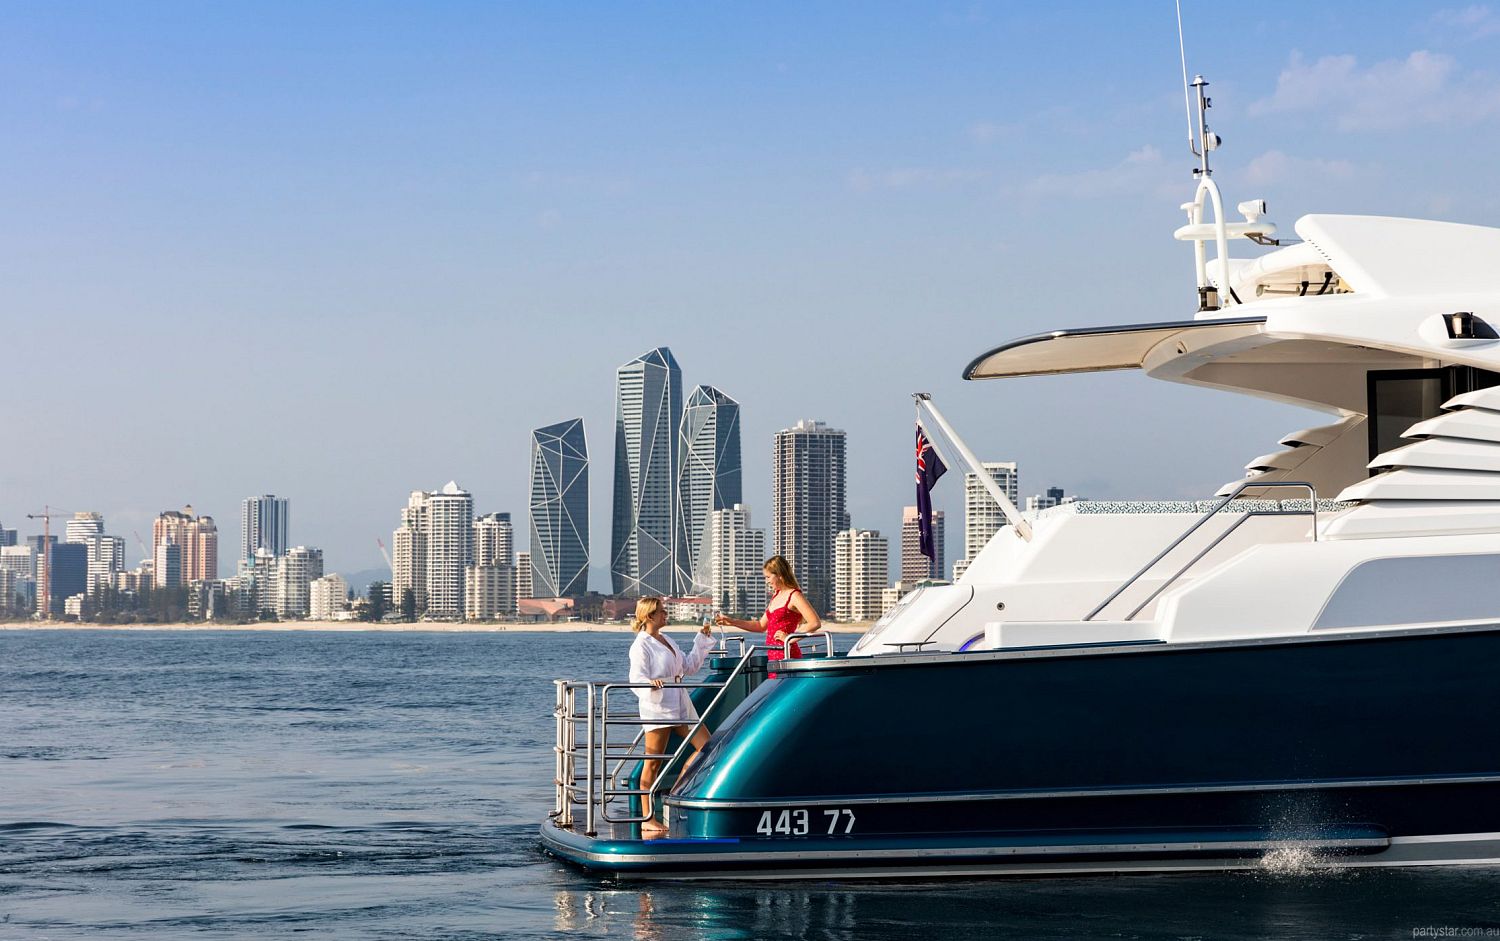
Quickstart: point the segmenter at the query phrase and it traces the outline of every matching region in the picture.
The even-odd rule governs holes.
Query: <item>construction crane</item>
[[[42,557],[41,578],[37,616],[44,620],[50,620],[52,615],[50,590],[51,570],[51,547],[50,520],[55,515],[68,515],[65,511],[56,510],[45,505],[43,511],[34,514],[30,513],[25,515],[29,520],[42,519],[44,526],[42,545]]]
[[[380,551],[388,567],[394,571],[394,567],[391,556],[389,554],[382,540],[377,537],[376,541]]]

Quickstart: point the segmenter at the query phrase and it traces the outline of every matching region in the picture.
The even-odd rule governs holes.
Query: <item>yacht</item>
[[[556,808],[541,827],[544,848],[576,866],[627,878],[917,877],[1245,869],[1288,853],[1331,867],[1500,864],[1500,336],[1500,229],[1436,221],[1353,215],[1305,215],[1286,238],[1254,199],[1229,220],[1208,160],[1218,141],[1208,129],[1206,83],[1197,79],[1196,189],[1176,238],[1192,247],[1196,280],[1182,320],[1063,329],[1002,344],[973,358],[962,375],[976,381],[1128,369],[1159,379],[1302,405],[1327,414],[1326,424],[1289,432],[1273,449],[1247,442],[1245,472],[1209,499],[1147,502],[1080,501],[1022,515],[996,486],[990,489],[1009,519],[956,582],[911,591],[846,652],[782,662],[768,678],[761,650],[723,651],[693,694],[713,737],[685,773],[680,746],[653,791],[670,829],[661,839],[641,840],[640,744],[629,683],[557,681]],[[928,396],[917,396],[919,420],[949,464],[978,470],[973,454]],[[1229,244],[1249,242],[1251,257],[1230,257]]]

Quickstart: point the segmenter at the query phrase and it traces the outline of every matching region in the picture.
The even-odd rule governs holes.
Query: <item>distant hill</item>
[[[365,594],[369,584],[376,581],[388,582],[392,579],[390,569],[380,568],[347,573],[339,572],[348,583],[352,591],[361,596]]]

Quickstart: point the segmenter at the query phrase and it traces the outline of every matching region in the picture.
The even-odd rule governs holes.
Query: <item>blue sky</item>
[[[458,479],[483,511],[526,512],[528,429],[582,414],[593,456],[594,586],[607,584],[614,368],[651,346],[670,344],[689,384],[717,384],[743,404],[746,495],[761,526],[769,522],[770,436],[802,417],[817,418],[848,430],[853,523],[894,534],[911,493],[909,392],[930,390],[983,458],[1021,461],[1023,494],[1054,484],[1100,498],[1205,496],[1289,430],[1319,421],[1295,409],[1118,374],[966,385],[957,374],[973,355],[1006,339],[1058,327],[1182,318],[1193,313],[1190,250],[1169,238],[1191,188],[1172,3],[744,4],[233,4],[0,3],[0,348],[10,395],[0,460],[0,522],[31,532],[23,515],[44,505],[102,511],[111,532],[147,534],[155,513],[187,503],[216,517],[232,557],[241,497],[268,491],[292,498],[293,541],[324,547],[330,571],[375,568],[408,491]],[[1218,178],[1230,203],[1263,196],[1283,227],[1305,212],[1370,212],[1500,225],[1500,189],[1485,160],[1500,143],[1500,12],[1484,6],[1395,3],[1184,3],[1190,67],[1213,82]],[[947,481],[936,502],[950,511],[949,558],[961,552],[961,487]]]

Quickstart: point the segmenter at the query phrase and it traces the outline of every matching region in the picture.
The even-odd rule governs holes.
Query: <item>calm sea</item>
[[[780,937],[890,939],[965,937],[1072,938],[1318,938],[1500,937],[1500,870],[1417,870],[1339,874],[1292,868],[1223,876],[1151,876],[908,884],[823,882],[622,886],[577,873],[539,853],[536,826],[550,808],[552,678],[610,676],[623,669],[628,635],[0,632],[0,938],[195,938],[241,937],[758,939]]]

